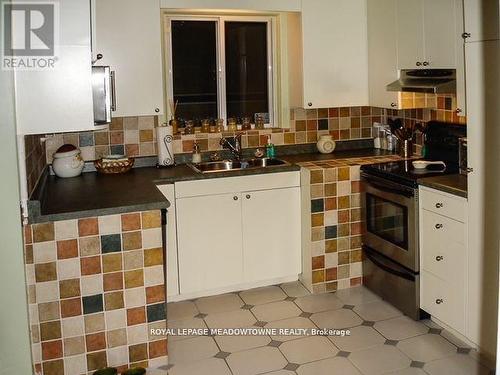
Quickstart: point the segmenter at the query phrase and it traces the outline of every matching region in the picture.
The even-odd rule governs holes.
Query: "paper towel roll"
[[[156,128],[157,135],[158,157],[158,164],[161,166],[170,166],[174,165],[173,142],[173,130],[172,126],[161,126]]]

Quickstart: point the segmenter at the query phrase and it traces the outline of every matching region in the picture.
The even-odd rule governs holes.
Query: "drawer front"
[[[466,199],[445,194],[421,187],[420,192],[420,203],[423,209],[431,211],[448,217],[465,223],[466,211]]]
[[[457,243],[462,245],[466,245],[467,240],[466,225],[463,223],[435,213],[427,210],[421,210],[422,220],[420,221],[421,225],[421,237],[423,244],[427,243],[431,246],[437,246],[444,247],[448,246],[452,243]]]
[[[421,258],[422,262],[421,267],[422,270],[430,272],[444,281],[452,283],[458,286],[463,286],[465,263],[465,246],[457,243],[451,243],[446,246],[440,244],[434,245],[426,241],[421,245]]]
[[[421,275],[421,308],[430,314],[464,335],[465,333],[465,293],[464,288],[441,280],[428,272],[422,270]]]

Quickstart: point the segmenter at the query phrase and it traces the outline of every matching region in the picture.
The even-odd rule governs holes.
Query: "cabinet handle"
[[[462,109],[458,108],[454,111],[458,114],[462,112]]]
[[[417,62],[416,65],[416,66],[420,66],[423,64],[421,62]]]
[[[443,228],[443,224],[436,224],[435,227],[437,229],[439,229]]]
[[[440,299],[436,299],[435,303],[438,304],[442,304],[444,301],[445,300],[438,298]]]
[[[391,107],[393,108],[397,107],[397,104],[395,103],[391,103]]]
[[[236,201],[238,200],[238,196],[233,196],[233,200]]]
[[[442,256],[436,256],[435,260],[436,259],[437,262],[438,260],[438,262],[443,260],[445,258]]]
[[[250,199],[251,197],[250,193],[249,195],[248,193],[246,196],[246,199]]]
[[[470,38],[471,36],[471,34],[466,32],[462,33],[462,38],[465,39]]]
[[[443,207],[443,203],[436,203],[435,205],[436,209],[437,207],[438,209]]]
[[[471,167],[468,167],[466,170],[467,173],[471,173],[475,170]]]
[[[160,110],[159,108],[155,108],[155,110],[154,110],[157,114],[158,112],[159,114]]]
[[[313,103],[312,102],[308,102],[308,106],[311,107],[312,107]]]
[[[423,61],[423,66],[428,66],[431,64],[429,62],[425,61],[424,63]]]

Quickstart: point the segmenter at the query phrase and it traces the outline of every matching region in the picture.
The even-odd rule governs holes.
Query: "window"
[[[167,91],[169,99],[177,103],[176,117],[181,121],[192,120],[197,127],[205,118],[211,120],[235,118],[240,125],[244,117],[250,117],[253,124],[257,115],[263,118],[267,127],[271,127],[276,117],[274,113],[273,64],[272,46],[273,42],[272,17],[197,17],[167,17],[167,23],[169,27],[168,56],[167,62],[169,75],[167,82]]]

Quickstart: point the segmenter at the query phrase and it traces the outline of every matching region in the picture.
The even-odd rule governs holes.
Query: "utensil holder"
[[[399,143],[399,153],[401,157],[406,158],[411,158],[413,155],[413,140],[401,140]]]

